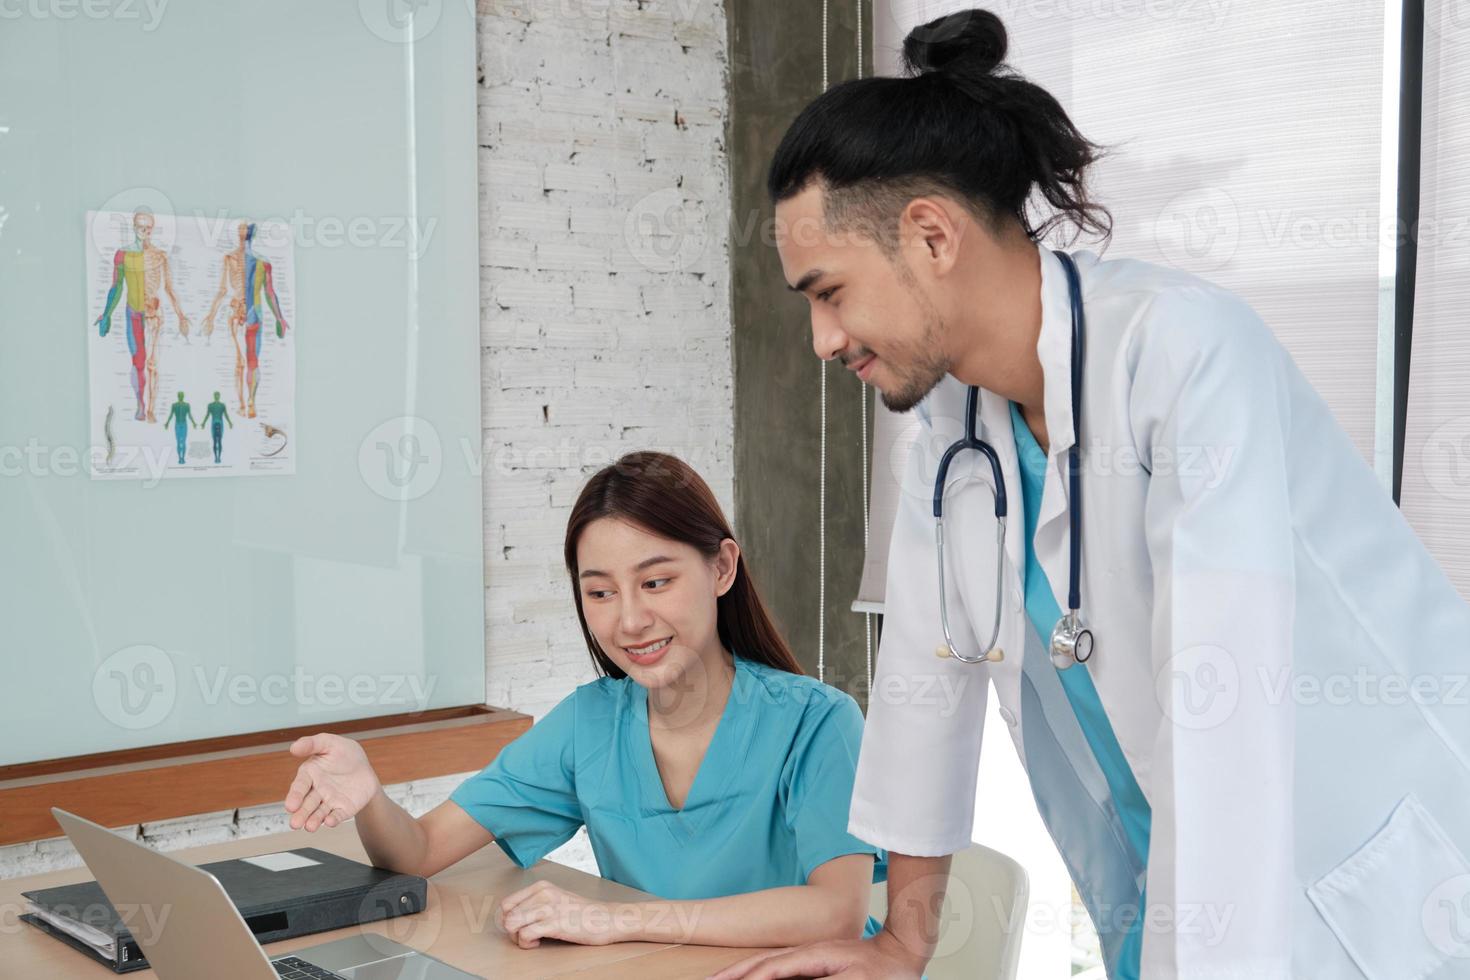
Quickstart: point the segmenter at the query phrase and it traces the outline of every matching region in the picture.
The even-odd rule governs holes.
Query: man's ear
[[[927,266],[934,277],[942,277],[956,264],[962,239],[967,229],[967,222],[960,219],[951,205],[941,197],[920,197],[910,200],[900,215],[899,227],[900,243],[905,246],[913,266]]]
[[[733,587],[738,574],[739,560],[741,552],[737,543],[733,539],[727,538],[721,541],[719,552],[714,558],[716,573],[716,596],[723,596]]]

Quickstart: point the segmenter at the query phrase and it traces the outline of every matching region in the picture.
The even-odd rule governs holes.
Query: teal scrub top
[[[886,853],[845,831],[864,718],[851,696],[819,681],[737,656],[733,687],[682,809],[669,804],[651,747],[645,688],[628,678],[602,678],[579,687],[525,733],[504,748],[484,770],[462,783],[449,797],[492,834],[509,858],[522,868],[529,867],[585,826],[602,876],[669,900],[694,900],[804,884],[814,869],[835,857],[857,853],[875,855],[873,882],[886,881]],[[882,926],[870,917],[864,935],[874,935]]]
[[[1063,688],[1110,789],[1130,844],[1146,864],[1152,812],[1123,754],[1098,697],[1085,664],[1076,664],[1058,672]],[[1047,458],[1026,423],[1017,403],[1010,402],[1012,420],[1021,476],[1026,548],[1025,603],[1028,615],[1045,645],[1062,614],[1035,553],[1034,536],[1039,517]],[[1120,962],[1109,973],[1110,977],[1133,980],[1139,977],[1143,915],[1135,917],[1119,953]]]

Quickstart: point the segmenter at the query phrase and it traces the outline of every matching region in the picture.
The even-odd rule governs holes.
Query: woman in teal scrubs
[[[875,934],[881,926],[866,915],[871,884],[886,878],[886,855],[845,831],[863,719],[853,698],[804,674],[765,611],[718,503],[704,482],[683,462],[662,454],[637,452],[600,471],[584,488],[572,510],[564,546],[577,612],[599,679],[578,688],[437,808],[416,821],[363,778],[355,742],[333,736],[309,736],[291,748],[306,760],[286,802],[294,827],[330,826],[354,813],[367,852],[379,866],[429,875],[493,840],[520,867],[529,867],[585,826],[602,876],[660,897],[654,902],[597,902],[542,881],[502,900],[499,921],[519,946],[533,947],[546,938],[592,944],[631,940],[672,941],[727,946],[779,946]]]

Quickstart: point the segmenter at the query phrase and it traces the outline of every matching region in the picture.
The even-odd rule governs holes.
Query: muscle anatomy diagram
[[[91,474],[100,480],[287,474],[295,472],[294,454],[284,433],[295,428],[295,265],[290,230],[284,223],[157,214],[142,209],[132,212],[88,212],[87,261],[90,317],[89,362],[92,428]],[[226,315],[232,344],[212,341],[219,314]],[[233,413],[259,423],[235,432]],[[202,342],[191,342],[191,323],[202,323]]]
[[[271,263],[255,254],[251,246],[257,227],[245,221],[238,224],[239,247],[223,256],[218,289],[205,319],[205,334],[212,334],[216,315],[222,300],[228,298],[230,332],[236,348],[236,387],[240,411],[250,418],[256,417],[256,395],[258,386],[262,331],[261,300],[268,302],[275,319],[276,337],[283,337],[288,327],[275,291]],[[246,399],[247,388],[249,393],[248,405]]]

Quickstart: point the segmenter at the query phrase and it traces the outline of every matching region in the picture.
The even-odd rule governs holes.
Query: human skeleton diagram
[[[126,291],[126,333],[131,361],[130,380],[136,401],[135,419],[154,422],[158,374],[157,357],[163,317],[159,295],[160,289],[167,294],[176,315],[180,334],[187,339],[189,323],[174,292],[167,253],[151,243],[155,220],[151,211],[140,209],[133,213],[134,243],[116,250],[113,260],[113,276],[104,311],[96,322],[100,336],[106,336],[111,326],[111,317],[121,295]]]
[[[223,300],[229,299],[229,324],[236,351],[236,386],[240,413],[254,419],[262,336],[261,300],[267,301],[276,319],[276,335],[281,338],[289,328],[283,315],[274,288],[271,263],[255,254],[252,247],[256,227],[254,223],[242,221],[237,227],[239,246],[223,256],[219,287],[205,320],[205,337],[212,336],[215,317]]]

